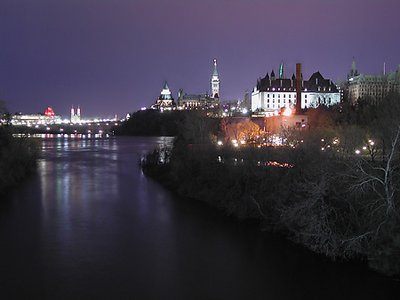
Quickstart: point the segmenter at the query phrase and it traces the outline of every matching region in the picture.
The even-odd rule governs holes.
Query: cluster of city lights
[[[257,135],[256,140],[246,140],[244,139],[240,140],[234,139],[230,141],[230,145],[236,148],[243,146],[254,146],[258,148],[267,147],[274,146],[272,147],[281,146],[287,146],[295,149],[297,145],[304,143],[304,140],[299,140],[293,141],[289,143],[287,139],[282,137],[281,135],[276,134],[268,137],[261,138],[261,137]],[[320,149],[323,151],[336,150],[336,152],[340,152],[340,148],[337,147],[340,143],[339,138],[335,137],[329,143],[324,137],[320,140],[322,145]],[[376,150],[372,147],[376,144],[371,138],[366,145],[359,149],[355,149],[354,152],[356,155],[360,155],[364,152],[370,153]],[[224,144],[221,140],[217,140],[217,146],[223,146]],[[283,165],[282,167],[291,167],[289,166]]]
[[[372,148],[375,144],[375,142],[373,140],[369,139],[368,142],[368,144],[362,147],[362,149],[364,152],[367,151],[371,151],[371,146]],[[362,152],[360,149],[356,149],[355,152],[355,154],[359,155],[363,153]]]
[[[267,163],[266,161],[266,166],[270,166],[282,168],[293,168],[294,166],[294,165],[286,163],[280,163],[276,161],[268,161]]]
[[[101,138],[105,138],[103,137],[109,138],[111,134],[101,134],[103,133],[95,134],[81,134],[77,133],[71,134],[54,134],[48,133],[44,134],[24,134],[18,133],[20,134],[13,134],[12,136],[16,138],[41,138],[45,139],[52,138],[62,138],[67,139],[71,138],[74,139],[91,139],[96,138],[94,139]]]
[[[354,152],[357,155],[361,155],[364,153],[370,153],[376,151],[376,150],[374,147],[375,143],[372,139],[368,139],[368,143],[360,148],[355,149]],[[327,143],[325,139],[321,139],[321,143],[325,144],[321,147],[321,151],[326,151],[330,149],[334,146],[335,146],[336,152],[340,152],[340,150],[336,147],[338,146],[340,142],[338,138],[335,137],[332,142],[332,145]]]

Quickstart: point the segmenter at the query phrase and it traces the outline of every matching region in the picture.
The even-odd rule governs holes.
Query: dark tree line
[[[183,131],[177,140],[166,164],[160,164],[158,158],[160,151],[153,152],[143,166],[146,172],[155,177],[163,177],[163,181],[180,194],[208,202],[239,218],[253,218],[259,220],[264,227],[284,233],[292,240],[302,244],[314,251],[335,259],[357,258],[365,261],[372,267],[387,274],[400,274],[400,210],[399,206],[400,170],[400,96],[392,94],[378,104],[362,99],[354,106],[344,104],[333,107],[321,107],[307,111],[311,130],[305,131],[291,130],[285,131],[287,143],[295,147],[244,148],[240,150],[230,147],[215,147],[215,136],[219,134],[212,122],[206,118],[185,119],[182,124]],[[268,165],[272,161],[278,161],[280,165]]]
[[[33,141],[23,138],[13,138],[9,120],[10,115],[7,110],[3,102],[0,101],[0,118],[6,121],[0,125],[0,194],[5,193],[10,188],[14,187],[22,180],[28,176],[34,169],[36,165],[36,158],[37,148]]]

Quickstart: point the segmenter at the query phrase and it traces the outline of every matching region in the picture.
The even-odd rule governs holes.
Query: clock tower
[[[215,58],[213,61],[214,66],[213,71],[211,78],[211,98],[218,99],[220,98],[220,81],[217,69],[217,61]]]

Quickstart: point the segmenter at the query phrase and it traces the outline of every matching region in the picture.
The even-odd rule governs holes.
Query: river
[[[357,264],[333,263],[283,239],[271,234],[262,232],[253,224],[239,222],[200,202],[179,198],[156,182],[144,176],[137,164],[141,156],[155,147],[170,142],[167,138],[120,138],[104,139],[40,139],[42,151],[35,174],[0,202],[0,299],[253,299],[398,299],[400,283],[377,274]]]

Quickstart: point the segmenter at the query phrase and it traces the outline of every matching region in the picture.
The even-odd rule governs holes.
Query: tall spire
[[[282,61],[279,68],[279,78],[282,79],[284,78],[284,64]]]
[[[211,98],[215,98],[219,99],[220,97],[220,82],[219,75],[217,69],[217,61],[215,58],[213,61],[214,69],[213,67],[213,72],[211,78]]]
[[[351,67],[350,72],[348,75],[348,79],[350,79],[351,78],[359,75],[359,73],[356,67],[355,58],[353,57],[352,63]]]
[[[218,76],[217,65],[217,59],[214,59],[213,61],[214,65],[213,76]]]
[[[163,88],[165,90],[169,90],[168,84],[166,80],[165,81]]]

